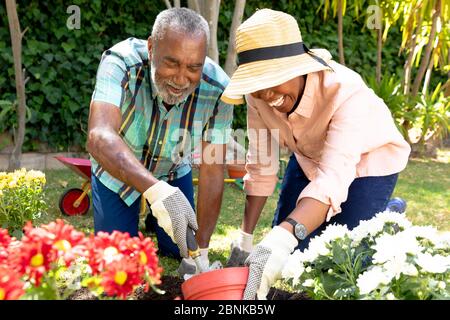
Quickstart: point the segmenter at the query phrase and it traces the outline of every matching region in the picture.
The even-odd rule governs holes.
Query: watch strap
[[[284,221],[288,222],[290,224],[294,227],[293,231],[293,235],[297,238],[298,241],[300,241],[304,240],[307,235],[306,230],[306,229],[303,224],[302,224],[291,218],[287,217]],[[299,237],[297,234],[296,230],[298,225],[301,225],[299,226],[303,227],[303,235]]]

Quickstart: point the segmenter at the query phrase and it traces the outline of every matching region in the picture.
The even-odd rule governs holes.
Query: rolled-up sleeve
[[[279,167],[279,149],[276,137],[273,137],[270,131],[260,117],[256,109],[248,103],[247,112],[247,133],[249,141],[249,148],[247,153],[246,164],[245,168],[247,172],[243,179],[244,181],[244,189],[247,195],[258,196],[270,196],[274,192],[278,179],[277,175]],[[277,131],[272,133],[277,134]]]
[[[120,108],[124,100],[128,83],[128,75],[126,71],[126,67],[124,61],[112,54],[108,54],[104,53],[97,72],[95,89],[92,96],[92,101],[100,101],[110,103]]]
[[[340,205],[347,200],[349,187],[356,177],[356,169],[357,165],[360,160],[364,141],[364,117],[368,117],[367,108],[367,101],[364,101],[364,94],[358,94],[345,102],[338,107],[330,122],[319,165],[316,174],[309,184],[305,187],[299,196],[297,203],[303,198],[314,198],[330,206],[326,219],[327,222],[335,215],[341,211]]]

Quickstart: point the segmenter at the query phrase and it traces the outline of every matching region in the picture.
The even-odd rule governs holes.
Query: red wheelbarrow
[[[81,188],[72,188],[64,192],[59,201],[59,207],[62,213],[69,216],[79,215],[83,215],[88,212],[90,205],[90,199],[88,193],[91,188],[91,162],[87,159],[56,156],[55,158],[61,162],[67,167],[83,178],[86,179]]]

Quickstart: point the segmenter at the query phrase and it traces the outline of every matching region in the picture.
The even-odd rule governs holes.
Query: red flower
[[[0,267],[0,300],[16,300],[20,298],[25,292],[23,288],[25,284],[19,279],[19,275],[12,271],[6,268]]]
[[[101,274],[102,280],[101,284],[104,288],[104,292],[109,296],[116,296],[125,299],[128,295],[132,293],[135,288],[143,281],[139,272],[138,266],[135,262],[128,259],[123,259],[121,260],[115,261],[108,265],[104,272]]]
[[[30,221],[24,228],[24,235],[21,241],[21,246],[12,251],[9,255],[13,256],[10,260],[11,266],[21,274],[26,274],[30,279],[34,279],[36,285],[39,285],[43,274],[52,268],[52,264],[62,263],[66,266],[70,265],[75,258],[82,256],[86,256],[86,250],[85,245],[87,240],[82,232],[78,232],[70,225],[66,225],[63,220],[58,219],[57,221],[34,229]]]
[[[87,252],[86,248],[87,240],[84,233],[78,231],[72,226],[64,223],[64,221],[60,219],[57,219],[56,222],[51,222],[50,224],[42,226],[44,230],[48,231],[53,239],[53,247],[51,260],[54,261],[61,257],[64,259],[66,266],[70,265],[75,258],[86,256]]]
[[[114,261],[118,261],[124,258],[122,257],[130,256],[133,252],[133,248],[130,247],[130,238],[129,234],[115,231],[111,234],[104,232],[98,232],[96,236],[92,236],[88,242],[87,247],[89,258],[89,264],[94,274],[101,273],[108,265]]]
[[[156,285],[161,283],[160,279],[160,275],[164,269],[158,266],[158,258],[154,244],[150,238],[144,238],[140,232],[139,234],[139,238],[136,237],[132,239],[136,242],[137,247],[136,248],[135,254],[138,259],[139,264],[140,268],[143,268],[143,272],[146,273],[152,282],[152,284]],[[147,292],[148,287],[147,285],[146,290]]]
[[[34,282],[37,287],[39,285],[43,274],[50,269],[50,265],[52,261],[48,260],[49,255],[52,245],[47,243],[41,242],[27,242],[23,243],[19,250],[16,251],[16,255],[11,260],[11,265],[15,267],[15,270],[22,274],[26,274],[30,279],[34,279]]]
[[[11,237],[9,235],[8,230],[0,228],[0,247],[4,247],[4,248],[8,247],[8,246],[11,241]]]
[[[7,250],[11,242],[11,238],[9,235],[7,230],[5,229],[1,229],[0,227],[0,266],[5,265],[8,257],[8,255]]]
[[[39,285],[43,274],[51,268],[50,264],[55,261],[51,260],[52,255],[51,251],[53,247],[53,236],[47,231],[41,228],[33,228],[31,222],[28,222],[24,228],[25,233],[21,240],[20,246],[18,246],[10,251],[10,266],[17,271],[21,275],[25,274],[34,281],[37,286]]]

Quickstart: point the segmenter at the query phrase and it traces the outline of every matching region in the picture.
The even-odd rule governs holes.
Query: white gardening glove
[[[188,200],[179,188],[171,186],[167,183],[163,181],[158,181],[158,182],[145,191],[143,195],[150,204],[152,213],[155,217],[159,226],[163,229],[177,245],[180,251],[181,256],[187,259],[188,255],[186,235],[188,224],[195,232],[198,228],[198,227],[195,213]]]
[[[253,300],[257,297],[260,300],[265,300],[270,288],[275,281],[281,277],[281,272],[289,256],[298,244],[297,240],[292,233],[279,226],[275,226],[253,250],[250,254],[245,263],[249,266],[249,275],[244,295],[244,300]]]

